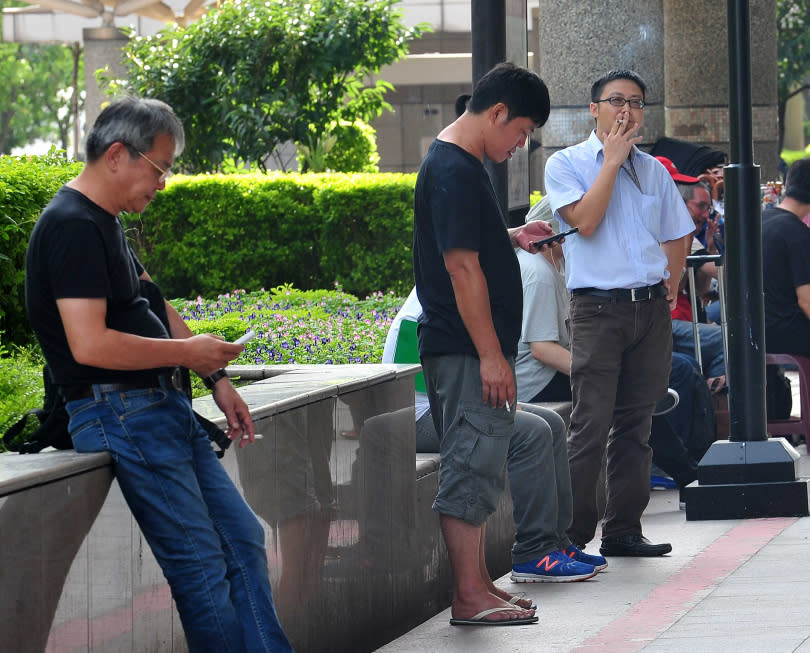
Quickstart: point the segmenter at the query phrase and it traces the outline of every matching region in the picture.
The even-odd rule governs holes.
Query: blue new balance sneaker
[[[585,580],[594,576],[597,572],[594,566],[570,559],[566,554],[558,550],[540,558],[529,562],[513,565],[511,580],[518,583],[535,582],[569,582]]]
[[[607,559],[600,555],[592,555],[584,553],[580,548],[573,544],[572,544],[562,552],[571,559],[580,562],[594,566],[597,572],[604,570],[608,565]]]

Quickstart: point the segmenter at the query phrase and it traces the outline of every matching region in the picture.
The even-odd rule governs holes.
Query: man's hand
[[[638,133],[640,124],[632,120],[631,112],[627,110],[619,113],[616,121],[610,130],[603,132],[603,150],[605,162],[621,166],[627,159],[633,146],[643,139]]]
[[[213,395],[214,401],[226,416],[227,424],[226,435],[233,441],[238,441],[241,449],[249,443],[253,443],[255,439],[254,425],[247,405],[228,379],[222,379],[214,385]]]
[[[225,341],[222,337],[210,334],[202,334],[182,340],[186,348],[186,356],[187,362],[184,366],[194,370],[201,376],[206,376],[219,369],[225,367],[244,350],[244,345],[238,345]]]
[[[508,230],[513,246],[519,247],[531,253],[536,253],[541,250],[531,243],[553,236],[553,231],[549,223],[541,220],[536,220],[519,227]]]
[[[483,390],[483,401],[493,408],[505,407],[507,402],[511,405],[515,405],[516,393],[514,378],[509,364],[502,355],[498,354],[480,360],[480,371]]]
[[[717,247],[714,241],[715,234],[719,231],[719,226],[717,217],[715,216],[714,218],[710,217],[707,221],[706,225],[705,236],[706,250],[711,254],[717,253],[718,251]]]

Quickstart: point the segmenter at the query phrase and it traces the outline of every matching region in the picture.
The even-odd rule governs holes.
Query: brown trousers
[[[569,327],[572,357],[571,381],[573,406],[568,437],[568,448],[573,494],[573,521],[568,533],[573,542],[584,545],[594,537],[599,516],[597,505],[597,487],[605,451],[607,456],[606,487],[606,503],[602,537],[641,533],[641,516],[649,501],[651,450],[648,444],[653,409],[656,401],[666,393],[672,354],[671,318],[668,303],[662,298],[639,302],[621,301],[586,295],[572,296],[569,317]]]

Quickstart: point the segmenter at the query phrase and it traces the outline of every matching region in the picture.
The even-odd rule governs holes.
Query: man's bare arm
[[[511,369],[503,355],[493,322],[490,308],[487,282],[479,263],[477,251],[464,249],[451,249],[444,253],[445,266],[450,276],[458,309],[463,322],[473,342],[481,362],[481,374],[483,389],[483,401],[494,407],[503,406],[507,401],[514,405],[515,399],[515,385]]]
[[[178,366],[190,368],[202,375],[207,375],[220,368],[224,367],[244,349],[241,345],[234,345],[214,336],[203,335],[177,339],[147,338],[107,328],[106,321],[107,303],[105,299],[76,298],[57,299],[57,305],[72,355],[81,364],[110,369],[133,370]]]
[[[529,343],[531,353],[534,358],[540,362],[570,377],[571,365],[571,355],[569,351],[554,341],[537,341]]]
[[[688,235],[681,238],[664,242],[660,245],[668,260],[666,268],[669,272],[668,279],[664,279],[667,289],[667,299],[670,304],[670,309],[674,309],[676,304],[678,288],[685,268],[686,260],[686,248]]]

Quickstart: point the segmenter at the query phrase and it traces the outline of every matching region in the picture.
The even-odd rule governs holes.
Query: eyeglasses
[[[172,176],[171,170],[166,170],[157,164],[142,152],[138,150],[135,150],[138,154],[140,156],[149,162],[155,169],[162,174],[158,177],[158,183],[162,183]]]
[[[646,103],[642,100],[638,99],[628,99],[617,96],[613,96],[608,98],[597,100],[595,103],[609,102],[612,107],[621,108],[625,106],[625,104],[629,104],[630,108],[635,109],[644,109]]]
[[[698,202],[690,199],[688,203],[692,203],[700,212],[708,211],[712,206],[706,202]]]

